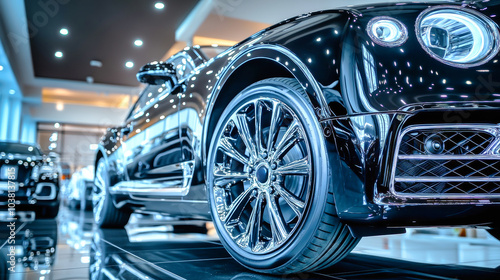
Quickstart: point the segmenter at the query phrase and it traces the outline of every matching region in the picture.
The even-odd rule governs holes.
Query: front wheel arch
[[[202,156],[204,169],[206,166],[206,157],[209,145],[218,119],[221,115],[224,109],[235,96],[244,89],[253,84],[260,81],[271,78],[293,78],[304,88],[312,105],[315,109],[316,116],[320,119],[323,116],[331,116],[331,112],[326,103],[323,92],[323,88],[315,79],[306,64],[293,53],[284,47],[278,46],[260,45],[256,47],[248,49],[237,56],[230,65],[226,65],[226,69],[232,69],[222,74],[217,85],[212,93],[207,107],[206,120],[203,126]],[[251,53],[251,60],[246,56]],[[206,180],[206,174],[204,176]]]

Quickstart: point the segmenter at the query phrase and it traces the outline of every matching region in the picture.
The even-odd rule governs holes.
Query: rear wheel
[[[102,157],[98,162],[96,170],[94,187],[93,189],[92,196],[94,220],[97,225],[102,228],[121,228],[127,224],[131,213],[124,210],[116,208],[113,203],[112,198],[108,191],[109,185],[109,177],[106,162]]]
[[[258,272],[284,274],[323,269],[342,259],[353,249],[359,240],[351,235],[347,227],[339,221],[335,211],[327,152],[321,128],[305,93],[299,83],[292,79],[276,78],[255,83],[237,95],[222,114],[216,126],[207,157],[207,175],[208,195],[214,223],[223,244],[230,254],[243,265]]]

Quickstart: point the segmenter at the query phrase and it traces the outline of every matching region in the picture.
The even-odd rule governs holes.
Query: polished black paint
[[[180,216],[187,213],[176,210],[180,204],[201,205],[206,201],[203,184],[205,157],[215,124],[232,97],[254,82],[273,77],[293,77],[302,85],[314,107],[326,138],[332,179],[340,183],[334,193],[338,215],[344,221],[351,225],[364,224],[380,226],[412,226],[464,224],[476,224],[475,218],[494,209],[495,205],[484,207],[479,203],[460,206],[411,206],[387,194],[391,164],[396,138],[401,129],[412,122],[435,123],[477,122],[498,123],[494,109],[500,96],[495,78],[499,75],[498,56],[493,58],[486,64],[468,69],[460,69],[440,63],[425,52],[417,41],[414,28],[417,16],[428,7],[449,2],[428,4],[402,3],[390,5],[372,5],[343,10],[315,12],[287,20],[258,33],[222,53],[209,61],[196,46],[181,52],[195,68],[193,74],[181,79],[170,95],[145,111],[143,117],[127,120],[124,127],[111,129],[103,139],[97,159],[104,156],[108,161],[114,183],[138,178],[125,171],[138,164],[139,157],[154,157],[161,151],[169,151],[174,143],[178,143],[176,157],[180,162],[195,161],[194,183],[187,196],[180,198],[138,200],[123,195],[115,197],[117,206],[145,210],[153,210]],[[366,32],[366,25],[371,18],[381,15],[391,16],[403,22],[408,27],[409,39],[399,47],[383,47],[372,42]],[[134,154],[124,159],[123,143],[151,127],[164,117],[176,115],[178,126],[160,137],[148,139],[141,145],[130,151]],[[500,10],[497,0],[463,5],[481,12],[496,21]],[[430,221],[428,208],[443,213],[462,210],[464,219],[449,219],[451,214],[433,215]],[[189,216],[194,212],[208,218],[208,207],[192,207]],[[495,220],[486,214],[485,219],[477,222],[489,226]],[[479,107],[474,114],[469,114],[470,107]],[[420,201],[425,204],[433,201]]]

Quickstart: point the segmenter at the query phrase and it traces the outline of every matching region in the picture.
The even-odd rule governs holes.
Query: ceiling
[[[115,85],[134,86],[139,85],[134,76],[140,67],[148,62],[160,59],[175,42],[175,31],[199,0],[175,0],[163,1],[165,8],[160,10],[155,8],[156,1],[148,0],[109,0],[59,1],[67,4],[60,4],[56,1],[39,1],[25,0],[26,17],[28,21],[31,52],[35,77],[80,81],[87,81],[87,76],[96,83]],[[102,67],[94,67],[90,65],[90,60],[96,60],[102,63]],[[143,45],[139,47],[134,45],[136,39],[142,40]],[[59,31],[63,28],[68,29],[68,35],[62,35]],[[133,62],[133,66],[128,69],[125,65],[127,61]],[[61,58],[54,56],[57,51],[63,52]],[[51,6],[41,4],[45,3],[52,2]]]
[[[339,8],[352,5],[387,2],[405,2],[409,0],[253,0],[25,0],[0,0],[0,64],[5,67],[0,73],[0,91],[13,93],[16,98],[22,98],[24,115],[31,113],[32,120],[91,124],[98,120],[107,119],[110,124],[118,124],[141,89],[135,77],[136,72],[145,63],[166,58],[189,44],[233,44],[272,24],[293,16],[313,11]],[[92,59],[102,63],[102,67],[94,67],[89,64]],[[154,8],[159,1],[165,5],[164,9]],[[144,43],[140,47],[133,45],[138,38]],[[65,27],[69,33],[65,36],[59,32]],[[124,65],[128,60],[135,64],[129,68]],[[61,59],[54,56],[57,51],[63,52]],[[67,104],[62,111],[57,109],[59,104]],[[176,37],[179,33],[185,36]]]

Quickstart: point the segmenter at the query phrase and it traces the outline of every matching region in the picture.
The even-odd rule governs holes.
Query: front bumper
[[[332,121],[339,160],[340,171],[335,180],[344,182],[335,188],[334,193],[338,215],[345,222],[353,224],[368,224],[386,227],[474,225],[488,226],[494,223],[500,224],[500,220],[490,213],[500,210],[500,104],[486,103],[484,104],[427,104],[407,108],[403,111],[349,117]],[[428,126],[439,132],[445,128],[458,131],[463,128],[475,128],[486,129],[492,136],[491,142],[471,142],[485,146],[475,152],[467,153],[475,147],[462,145],[460,140],[455,144],[461,148],[461,152],[437,154],[438,160],[446,160],[447,165],[437,164],[428,168],[414,168],[435,155],[412,151],[404,156],[400,149],[403,135],[413,132],[408,129]],[[409,191],[398,182],[415,181]],[[440,187],[429,188],[421,184],[427,180]],[[473,170],[480,160],[485,163],[482,170]],[[414,160],[402,168],[398,165],[401,160]],[[459,184],[458,188],[454,188],[450,183]],[[333,164],[333,170],[338,167]]]

